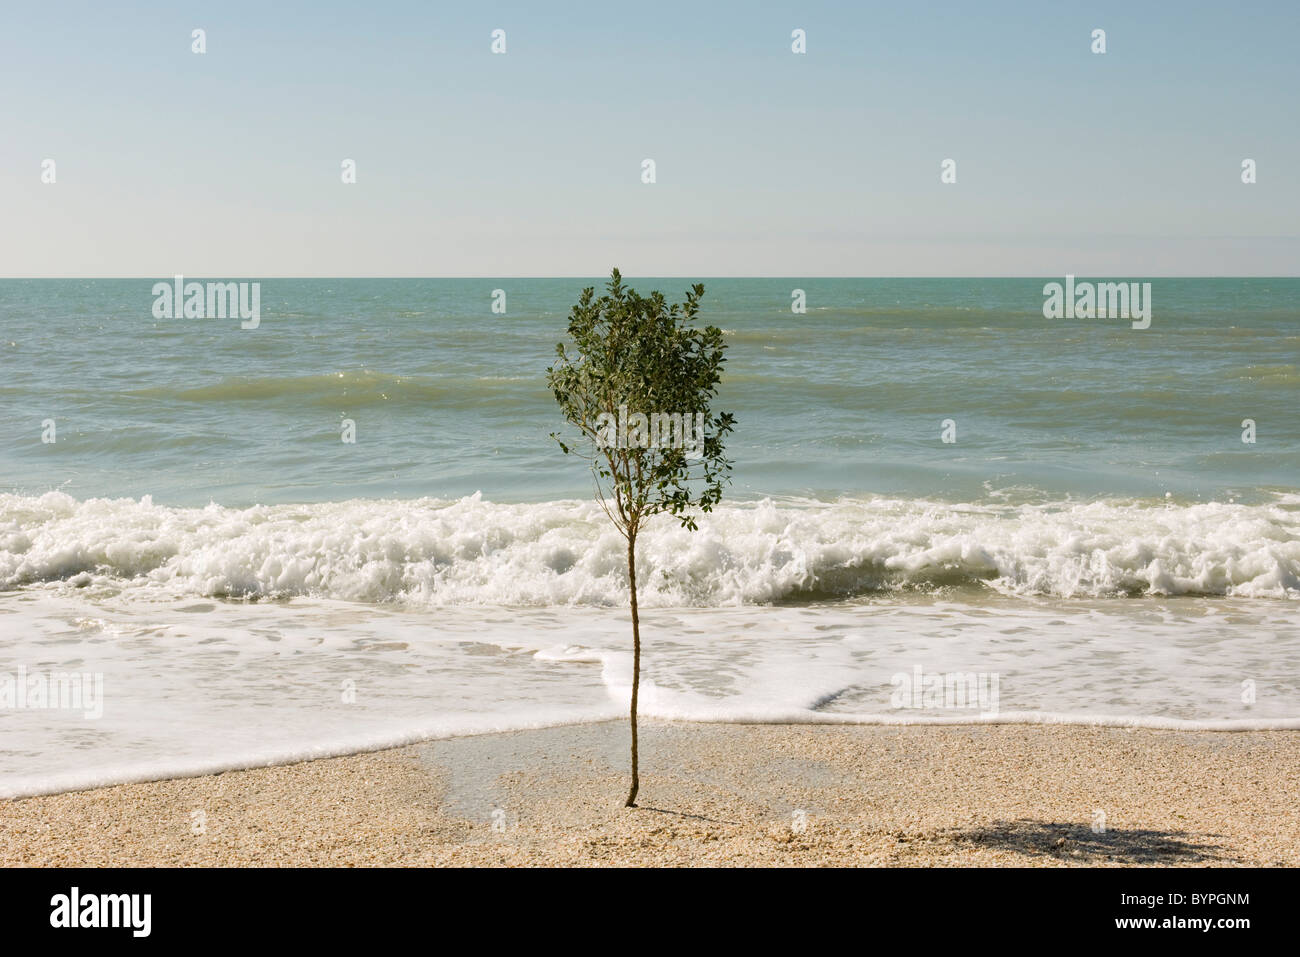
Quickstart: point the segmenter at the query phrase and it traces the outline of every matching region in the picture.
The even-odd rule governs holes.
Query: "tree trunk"
[[[628,566],[630,589],[630,602],[634,649],[630,715],[631,727],[631,787],[625,806],[634,808],[639,785],[638,768],[637,714],[639,683],[640,654],[641,650],[640,644],[635,559],[635,536],[628,540]]]

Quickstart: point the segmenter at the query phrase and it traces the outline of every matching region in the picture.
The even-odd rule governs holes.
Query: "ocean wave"
[[[1094,597],[1152,595],[1202,595],[1280,599],[1300,599],[1300,510],[1285,496],[1268,505],[1182,504],[1111,500],[1024,505],[960,504],[896,498],[730,503],[700,518],[698,532],[689,533],[666,515],[655,520],[638,541],[639,597],[643,605],[663,607],[769,604],[907,590],[981,589],[1016,596]],[[498,504],[476,495],[457,500],[356,500],[305,505],[181,508],[128,499],[75,499],[59,491],[40,496],[0,495],[0,589],[37,587],[156,591],[160,596],[193,595],[242,598],[305,596],[424,605],[620,605],[626,601],[625,545],[594,501]]]
[[[315,375],[254,377],[236,376],[199,386],[185,385],[146,388],[127,393],[134,397],[166,401],[195,403],[292,401],[295,405],[336,409],[342,404],[349,406],[408,404],[424,407],[436,401],[443,408],[477,407],[483,403],[512,397],[526,377],[483,376],[398,375],[363,369]]]

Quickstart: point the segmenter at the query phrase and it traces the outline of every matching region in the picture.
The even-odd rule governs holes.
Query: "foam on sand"
[[[630,624],[626,610],[609,608],[400,607],[308,598],[256,602],[171,599],[138,588],[95,596],[89,590],[36,588],[10,593],[0,605],[0,674],[69,672],[102,676],[102,707],[92,719],[82,707],[0,709],[0,796],[13,796],[289,762],[460,735],[624,718],[631,688]],[[646,609],[641,616],[645,643],[640,712],[646,718],[709,723],[826,724],[1067,724],[1219,731],[1300,728],[1300,604],[1246,599],[1022,599],[996,596],[980,601],[896,598],[809,606]],[[997,702],[898,698],[898,683],[917,673],[996,680]]]

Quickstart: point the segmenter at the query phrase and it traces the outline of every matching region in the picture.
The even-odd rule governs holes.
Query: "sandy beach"
[[[1042,726],[917,727],[648,724],[643,725],[641,807],[624,809],[627,728],[621,722],[439,740],[387,751],[194,778],[127,785],[0,803],[0,864],[8,866],[240,865],[297,866],[693,866],[1300,865],[1300,732],[1209,733]]]

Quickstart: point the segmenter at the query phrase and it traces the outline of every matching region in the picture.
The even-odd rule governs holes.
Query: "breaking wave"
[[[1015,596],[1094,597],[1137,595],[1203,595],[1281,599],[1300,599],[1300,507],[1289,496],[1268,505],[1184,504],[1122,500],[1024,505],[954,504],[915,499],[771,500],[727,504],[700,518],[698,533],[686,532],[669,516],[657,518],[639,539],[640,600],[650,606],[721,606],[793,602],[904,590],[986,589]],[[305,596],[425,605],[620,605],[626,600],[625,544],[593,501],[497,504],[476,495],[457,500],[355,500],[304,505],[185,508],[157,505],[150,498],[77,500],[59,491],[38,496],[0,495],[0,590],[36,586],[248,598]]]

